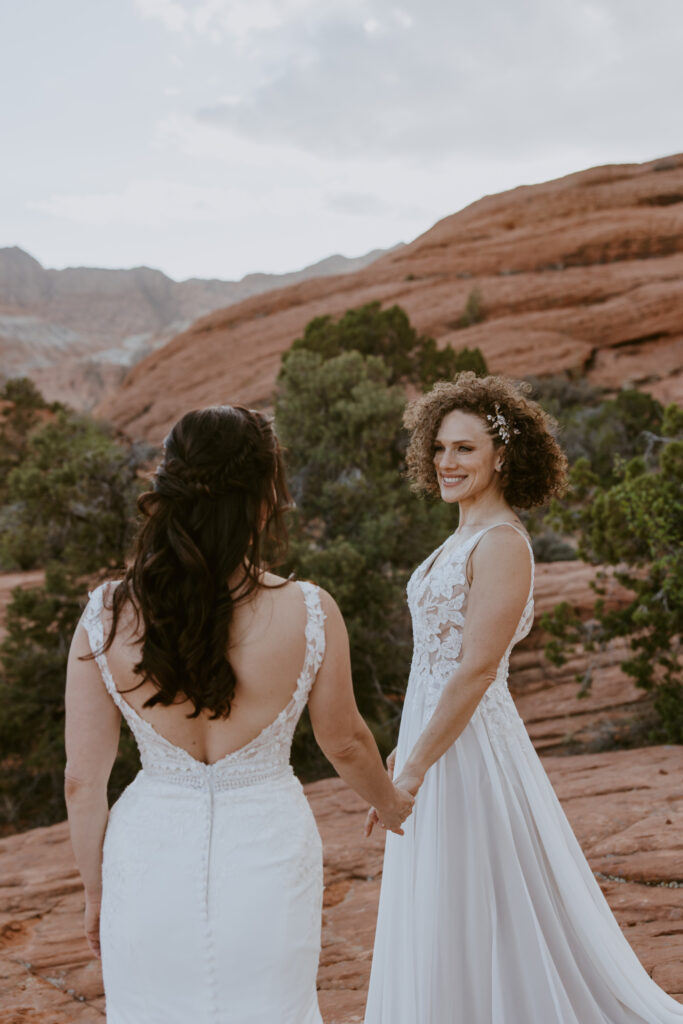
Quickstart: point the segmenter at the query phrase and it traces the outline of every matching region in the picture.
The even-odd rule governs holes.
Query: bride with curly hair
[[[505,378],[464,372],[452,382],[442,382],[409,406],[404,421],[412,432],[406,463],[415,488],[459,507],[458,529],[414,571],[407,588],[414,633],[414,651],[397,746],[386,764],[396,784],[417,797],[402,840],[388,834],[365,1024],[683,1024],[683,1008],[652,981],[626,941],[589,867],[512,701],[507,685],[510,651],[532,629],[534,562],[530,539],[515,510],[541,505],[565,490],[567,461],[555,438],[556,424],[520,387]],[[377,822],[377,813],[369,811],[367,831]]]

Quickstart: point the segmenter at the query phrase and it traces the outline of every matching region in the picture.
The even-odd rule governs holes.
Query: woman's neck
[[[458,532],[482,527],[492,523],[517,518],[512,509],[497,495],[492,499],[458,503],[459,513]]]

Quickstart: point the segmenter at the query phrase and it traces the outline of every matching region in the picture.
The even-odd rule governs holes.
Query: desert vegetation
[[[334,594],[348,623],[358,701],[384,752],[394,743],[411,655],[411,635],[404,588],[414,566],[458,524],[453,511],[437,501],[415,499],[402,473],[407,439],[400,420],[407,396],[463,369],[488,372],[480,351],[443,347],[415,330],[403,309],[371,303],[337,318],[316,316],[283,356],[275,399],[276,423],[286,454],[295,507],[290,518],[290,555],[280,571],[315,580]],[[135,501],[156,453],[149,445],[134,443],[98,421],[43,399],[30,381],[9,380],[0,394],[0,570],[44,569],[42,585],[15,589],[6,614],[6,636],[0,648],[0,808],[5,832],[62,819],[63,691],[67,651],[90,585],[121,570],[133,536]],[[683,477],[683,413],[631,387],[609,398],[583,380],[565,375],[529,379],[534,397],[559,420],[562,443],[572,463],[570,494],[560,503],[524,514],[539,562],[579,558],[609,567],[635,597],[621,610],[606,610],[598,591],[591,621],[581,621],[568,605],[561,605],[542,623],[550,635],[547,656],[559,662],[575,647],[605,644],[613,637],[627,637],[632,651],[623,668],[653,695],[658,725],[641,740],[683,742],[683,696],[679,647],[683,601],[680,506]],[[295,767],[306,780],[329,773],[304,717],[295,740]],[[124,734],[111,788],[113,798],[138,769],[132,738]]]
[[[631,457],[625,457],[616,446],[611,468],[599,466],[605,455],[596,450],[593,461],[584,454],[575,460],[571,472],[572,490],[568,501],[552,505],[549,517],[560,529],[578,536],[578,552],[585,561],[613,568],[614,578],[632,593],[632,600],[623,608],[607,609],[604,600],[605,586],[599,581],[596,585],[594,616],[582,622],[570,605],[563,601],[542,622],[552,635],[545,654],[559,664],[577,644],[590,651],[617,637],[627,637],[630,654],[621,667],[642,689],[652,692],[658,721],[649,738],[653,741],[683,743],[683,670],[681,646],[683,627],[683,413],[674,403],[663,410],[651,398],[625,390],[609,407],[617,413],[622,442],[631,434]],[[590,688],[590,675],[584,682],[584,689]]]

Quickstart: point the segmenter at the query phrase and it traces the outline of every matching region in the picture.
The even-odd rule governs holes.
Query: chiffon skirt
[[[388,833],[373,962],[365,1024],[683,1024],[683,1007],[652,981],[624,937],[594,877],[508,694],[509,705],[492,716],[481,706],[457,741],[428,772],[402,837]],[[397,755],[398,770],[423,729],[423,716],[418,700],[408,690]]]

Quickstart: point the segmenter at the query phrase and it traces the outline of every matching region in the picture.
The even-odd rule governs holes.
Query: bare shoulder
[[[530,542],[530,538],[528,533],[522,523],[510,521],[498,523],[493,526],[484,533],[478,545],[480,547],[493,544],[504,545],[516,544],[524,550],[528,550],[525,542],[525,538]]]
[[[340,610],[337,603],[331,594],[324,588],[317,586],[320,597],[321,606],[326,618],[328,625],[334,629],[345,631],[345,624]]]
[[[528,588],[531,577],[531,563],[529,551],[530,540],[527,533],[521,534],[514,523],[500,523],[496,528],[488,529],[473,549],[471,557],[471,566],[472,580],[476,578],[492,582],[503,582],[507,585],[519,584]]]
[[[248,599],[247,604],[251,604],[255,601],[268,603],[274,600],[284,607],[289,605],[298,607],[302,602],[301,590],[294,579],[286,578],[270,572],[265,572],[261,580],[261,584]]]
[[[270,571],[265,571],[262,577],[262,581],[264,589],[275,589],[290,590],[290,594],[293,589],[290,585],[296,582],[292,579],[283,577]]]
[[[321,607],[325,617],[328,636],[334,633],[345,633],[345,625],[339,608],[335,600],[329,592],[311,581],[300,581],[284,578],[271,573],[266,573],[264,577],[265,591],[269,590],[281,600],[285,600],[297,605],[301,604],[301,589],[298,582],[306,582],[313,583],[319,594]]]

